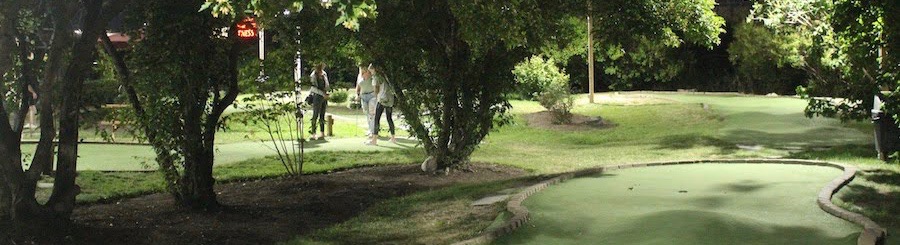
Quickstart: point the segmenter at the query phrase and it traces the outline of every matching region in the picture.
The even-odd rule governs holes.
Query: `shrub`
[[[329,97],[328,101],[332,103],[342,103],[346,102],[349,96],[348,92],[343,90],[339,91],[337,91],[330,94]]]
[[[570,123],[572,115],[570,111],[574,103],[568,87],[569,75],[563,70],[557,67],[553,59],[545,59],[539,56],[534,56],[517,65],[513,71],[517,84],[520,89],[520,94],[523,96],[537,99],[541,105],[548,109],[554,118],[554,123],[561,124]]]
[[[558,124],[566,124],[571,123],[572,116],[571,112],[574,102],[567,87],[561,86],[548,88],[539,94],[538,99],[539,103],[546,108],[547,108],[552,115],[554,120],[553,123]]]
[[[362,108],[360,99],[355,95],[353,95],[350,99],[350,103],[348,103],[348,108],[354,110],[358,110]]]

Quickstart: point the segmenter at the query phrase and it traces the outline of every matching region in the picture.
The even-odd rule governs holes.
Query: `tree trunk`
[[[212,176],[213,162],[213,151],[202,146],[202,150],[198,149],[200,154],[193,157],[190,163],[185,162],[186,167],[182,181],[182,190],[180,199],[183,205],[196,210],[209,211],[214,211],[219,210],[220,206],[218,202],[214,188],[215,180]]]
[[[87,0],[83,2],[86,12],[82,37],[75,44],[72,51],[72,57],[63,79],[63,84],[62,103],[60,110],[59,127],[59,143],[57,159],[57,169],[54,182],[53,192],[47,204],[50,207],[62,217],[68,218],[74,208],[75,198],[80,192],[80,187],[76,185],[79,129],[79,120],[82,97],[81,96],[86,72],[95,57],[96,41],[101,33],[105,33],[105,20],[101,14],[103,9],[101,0]]]
[[[16,135],[1,134],[3,142],[0,145],[0,163],[4,172],[2,179],[4,182],[4,191],[6,212],[9,219],[15,223],[14,227],[29,227],[29,224],[39,224],[45,222],[47,216],[41,211],[40,206],[35,199],[36,181],[27,179],[21,167],[21,149],[19,148],[18,139],[10,137]]]
[[[180,183],[181,190],[178,199],[181,204],[192,209],[206,211],[217,210],[219,207],[213,187],[215,181],[212,177],[213,154],[211,148],[207,148],[203,128],[203,115],[208,97],[203,85],[195,82],[189,82],[181,101],[189,102],[183,105],[184,115],[183,127],[185,135],[182,144],[184,151],[184,171]]]
[[[39,178],[41,174],[52,175],[54,156],[54,145],[53,141],[56,137],[56,131],[55,124],[52,119],[54,118],[54,107],[53,98],[56,98],[55,90],[57,82],[64,72],[62,68],[65,57],[71,47],[63,44],[71,43],[73,38],[69,35],[53,35],[52,44],[49,51],[46,54],[46,58],[43,77],[44,78],[36,88],[38,96],[38,106],[40,109],[40,137],[29,172],[29,178]],[[56,20],[53,27],[54,33],[68,33],[72,31],[71,24],[69,20],[74,16],[75,4],[71,2],[59,1],[53,1],[51,5],[50,9],[54,14]]]

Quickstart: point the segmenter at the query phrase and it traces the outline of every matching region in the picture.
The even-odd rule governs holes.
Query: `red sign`
[[[257,24],[254,18],[248,17],[241,21],[236,24],[236,33],[239,38],[246,39],[255,39],[259,37],[258,33],[259,33]]]

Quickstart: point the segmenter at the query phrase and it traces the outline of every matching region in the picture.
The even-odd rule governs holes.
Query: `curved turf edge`
[[[834,179],[821,189],[817,197],[818,206],[824,211],[834,216],[862,226],[863,230],[857,240],[857,245],[874,245],[883,244],[887,235],[886,230],[869,218],[857,213],[851,212],[835,205],[831,200],[834,194],[854,179],[858,170],[856,167],[844,164],[822,161],[791,159],[721,159],[717,160],[697,160],[658,162],[597,167],[559,174],[552,178],[526,188],[510,197],[507,203],[506,210],[512,214],[511,218],[499,227],[489,230],[474,238],[456,243],[456,245],[487,244],[499,237],[510,233],[528,222],[529,212],[527,208],[522,205],[523,201],[532,195],[550,186],[573,178],[602,173],[608,171],[633,168],[672,165],[699,164],[707,163],[728,164],[786,164],[819,166],[836,168],[844,171],[842,175]]]

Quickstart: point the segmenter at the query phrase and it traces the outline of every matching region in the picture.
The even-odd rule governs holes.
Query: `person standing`
[[[311,127],[310,132],[311,136],[311,140],[324,139],[325,135],[325,115],[327,106],[328,92],[330,89],[330,85],[327,74],[324,70],[325,66],[322,62],[316,66],[315,69],[310,76],[311,85],[310,92],[313,110],[313,115],[311,121]],[[317,125],[318,125],[320,133],[315,135]]]
[[[367,67],[363,65],[359,65],[359,72],[356,89],[357,96],[360,100],[360,104],[363,111],[366,116],[368,129],[366,131],[366,135],[371,138],[374,126],[374,114],[376,105],[375,96],[375,89],[372,82],[372,75]]]
[[[380,69],[376,66],[370,65],[370,71],[373,75],[373,85],[377,94],[376,98],[377,104],[375,112],[373,136],[369,144],[372,145],[377,145],[378,136],[380,131],[380,122],[382,113],[386,114],[386,119],[388,123],[390,135],[390,142],[397,143],[395,135],[395,127],[392,116],[392,112],[395,98],[394,89],[391,83]]]

